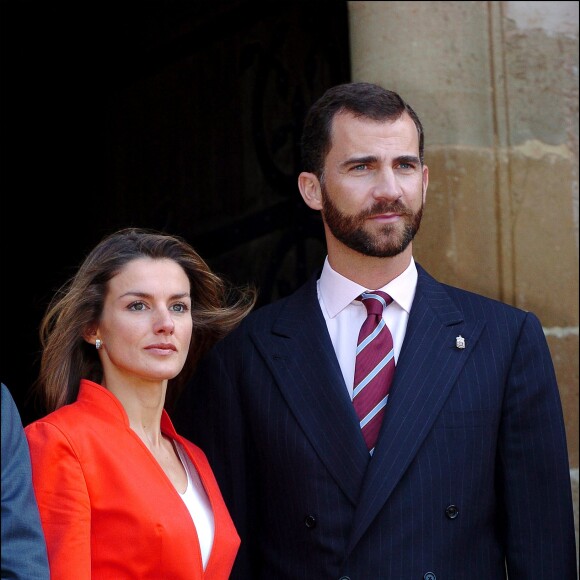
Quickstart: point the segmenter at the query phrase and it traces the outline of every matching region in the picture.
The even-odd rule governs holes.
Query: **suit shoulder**
[[[284,311],[293,306],[312,303],[313,298],[317,301],[316,286],[316,279],[313,277],[289,295],[278,298],[271,302],[260,306],[250,313],[234,331],[223,340],[236,340],[242,334],[255,330],[259,331],[271,327],[272,322],[284,314]]]
[[[460,304],[465,303],[469,303],[480,304],[485,307],[502,310],[518,315],[523,315],[527,314],[527,311],[515,306],[486,295],[447,284],[441,284],[453,299]]]
[[[444,304],[449,299],[455,308],[468,318],[504,318],[521,324],[525,319],[539,321],[538,317],[532,312],[485,295],[449,284],[437,281],[418,265],[419,276],[418,291],[428,299],[431,304]]]
[[[209,351],[219,351],[226,348],[240,344],[248,334],[264,331],[271,327],[272,321],[278,317],[280,312],[284,307],[287,298],[281,298],[271,303],[258,307],[245,317],[239,325],[231,332],[217,342]]]

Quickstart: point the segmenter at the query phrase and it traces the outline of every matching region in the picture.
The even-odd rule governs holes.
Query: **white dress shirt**
[[[200,546],[204,571],[205,570],[211,553],[215,534],[215,523],[210,501],[205,490],[195,467],[181,444],[176,441],[173,442],[187,474],[187,487],[184,493],[178,492],[190,513],[195,525]]]
[[[321,275],[317,283],[318,298],[348,391],[352,400],[357,341],[360,329],[367,315],[365,305],[356,299],[362,292],[372,290],[382,290],[392,297],[393,301],[384,311],[383,317],[393,337],[395,363],[397,362],[406,331],[409,314],[415,293],[418,275],[415,263],[413,258],[405,271],[382,288],[366,288],[350,280],[333,270],[326,258]]]

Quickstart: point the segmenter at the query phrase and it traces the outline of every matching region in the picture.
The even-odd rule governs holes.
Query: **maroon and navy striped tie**
[[[360,421],[360,426],[370,454],[372,455],[383,418],[388,398],[389,389],[395,372],[395,366],[392,336],[382,316],[384,308],[392,302],[392,298],[384,292],[379,291],[363,292],[359,298],[367,308],[367,317],[361,328],[357,345],[353,394],[353,403]]]

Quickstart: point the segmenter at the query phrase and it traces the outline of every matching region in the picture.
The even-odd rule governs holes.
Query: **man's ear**
[[[306,172],[301,172],[298,178],[298,186],[301,194],[306,204],[313,210],[322,210],[322,203],[321,186],[318,178],[314,173]]]
[[[425,203],[427,191],[429,180],[429,171],[428,166],[424,165],[423,167],[422,178],[423,187],[422,188],[422,192],[423,204]]]

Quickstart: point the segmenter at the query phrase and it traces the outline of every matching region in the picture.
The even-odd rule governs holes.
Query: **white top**
[[[205,569],[208,562],[213,544],[215,527],[213,513],[209,499],[196,470],[189,457],[180,443],[174,441],[176,449],[187,474],[187,487],[184,493],[180,495],[191,515],[197,532],[202,556],[203,568]]]
[[[383,317],[393,337],[395,363],[397,362],[406,331],[408,319],[416,289],[418,274],[413,258],[405,271],[382,288],[366,288],[348,279],[332,269],[326,258],[321,275],[317,283],[318,298],[348,391],[352,399],[357,340],[360,329],[367,315],[365,305],[356,299],[363,291],[382,290],[392,297],[393,301],[384,311]]]

